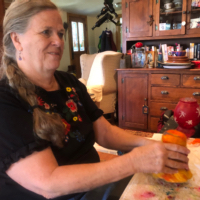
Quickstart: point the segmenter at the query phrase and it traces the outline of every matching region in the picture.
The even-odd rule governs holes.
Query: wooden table
[[[189,167],[192,173],[193,173],[193,177],[186,183],[182,184],[167,183],[158,179],[154,179],[152,175],[153,174],[149,174],[139,173],[135,174],[124,191],[120,199],[121,200],[200,200],[200,143],[194,145],[190,144],[192,139],[190,139],[187,146],[190,150],[191,151],[189,155]],[[159,140],[160,134],[154,134],[153,139]]]

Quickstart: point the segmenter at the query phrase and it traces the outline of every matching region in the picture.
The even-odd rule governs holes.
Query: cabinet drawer
[[[162,113],[166,111],[167,110],[171,110],[175,109],[175,108],[177,104],[167,103],[160,103],[152,102],[150,105],[150,115],[152,116],[156,116],[160,117]]]
[[[150,125],[149,123],[150,129],[150,131],[152,131],[156,133],[157,133],[157,130],[158,122],[160,118],[158,117],[151,117],[150,120]]]
[[[194,75],[196,74],[192,75],[183,74],[183,86],[192,87],[200,87],[200,75]]]
[[[169,101],[178,102],[181,98],[188,97],[193,97],[197,99],[199,104],[200,102],[200,88],[194,89],[196,88],[179,88],[161,87],[152,87],[151,90],[151,100],[156,100]]]
[[[163,85],[170,86],[176,86],[180,85],[180,75],[178,74],[151,74],[151,84]]]

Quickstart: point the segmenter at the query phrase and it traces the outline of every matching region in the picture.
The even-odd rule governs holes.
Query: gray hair
[[[19,92],[20,96],[32,106],[38,105],[37,98],[35,92],[35,87],[20,69],[17,64],[16,59],[16,50],[11,39],[10,35],[13,31],[20,34],[25,33],[31,19],[35,15],[42,11],[49,9],[58,10],[56,6],[49,0],[14,0],[6,11],[3,23],[3,43],[2,68],[2,73],[4,77],[7,77],[10,86]],[[33,112],[33,120],[34,132],[41,138],[50,141],[55,145],[61,147],[63,146],[64,134],[65,129],[59,114],[47,114],[40,109],[36,107]]]

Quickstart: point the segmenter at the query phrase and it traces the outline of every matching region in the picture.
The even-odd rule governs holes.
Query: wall
[[[63,71],[67,71],[68,69],[69,64],[70,66],[70,59],[69,48],[69,44],[68,31],[67,31],[66,35],[66,39],[64,36],[64,43],[65,41],[64,48],[63,57],[62,57],[59,68],[58,69],[58,70]],[[64,11],[59,12],[61,13],[61,15],[63,22],[67,22],[67,13]]]
[[[106,30],[106,27],[109,30],[111,30],[113,34],[113,38],[116,45],[116,27],[114,23],[110,22],[102,24],[101,26],[96,28],[93,31],[92,28],[98,20],[95,16],[87,16],[88,34],[88,42],[89,54],[93,54],[98,52],[98,49],[99,37],[102,33],[102,31]],[[69,46],[69,42],[68,33],[66,35],[66,40],[64,37],[65,42],[63,56],[59,67],[58,70],[65,71],[67,71],[70,64]],[[63,22],[67,22],[67,12],[63,11],[61,11],[61,15]],[[119,14],[120,14],[120,12],[116,12]]]
[[[113,35],[113,39],[116,45],[116,25],[114,23],[110,22],[102,24],[100,27],[96,27],[93,31],[92,28],[98,20],[96,17],[87,16],[88,22],[88,31],[89,47],[89,53],[94,53],[98,52],[98,49],[99,37],[105,29],[112,31]]]

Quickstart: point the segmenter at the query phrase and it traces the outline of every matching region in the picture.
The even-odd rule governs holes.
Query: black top
[[[29,191],[25,189],[8,177],[5,172],[10,166],[10,165],[27,156],[36,151],[40,151],[50,146],[59,165],[65,165],[81,163],[90,163],[99,162],[99,157],[93,146],[95,141],[92,121],[93,122],[103,115],[103,111],[97,108],[97,107],[90,97],[85,86],[72,75],[64,72],[56,71],[55,76],[60,86],[60,90],[49,92],[36,86],[36,92],[39,104],[44,111],[50,114],[56,112],[60,114],[66,127],[64,147],[60,148],[53,146],[50,142],[41,139],[36,136],[33,131],[33,118],[31,106],[21,98],[16,91],[9,87],[6,79],[0,81],[0,200],[42,200],[46,198]],[[70,195],[68,196],[63,196],[55,199],[63,200],[76,195]]]

